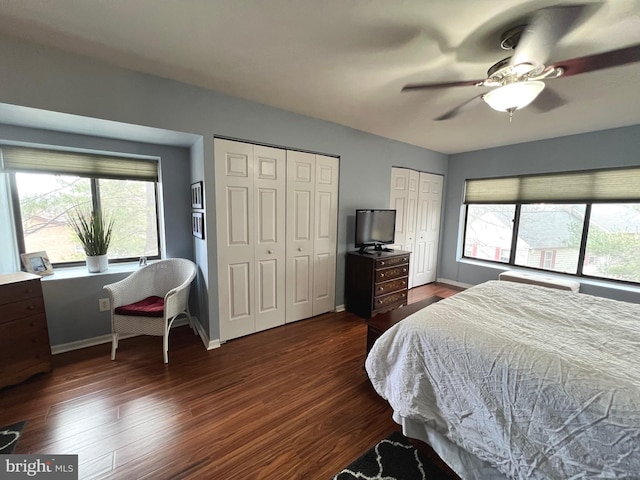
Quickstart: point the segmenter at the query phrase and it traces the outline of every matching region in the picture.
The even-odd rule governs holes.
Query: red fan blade
[[[606,52],[567,60],[555,63],[554,67],[563,69],[564,73],[560,78],[624,65],[640,61],[640,44],[639,44],[620,49]]]

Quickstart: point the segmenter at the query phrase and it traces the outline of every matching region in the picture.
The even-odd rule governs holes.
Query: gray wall
[[[447,155],[385,139],[331,123],[295,114],[267,106],[227,96],[208,90],[111,66],[85,58],[0,36],[0,56],[3,60],[0,72],[0,103],[4,103],[158,128],[203,136],[191,146],[191,181],[200,180],[199,175],[204,174],[207,221],[206,240],[195,245],[195,258],[201,269],[198,281],[201,322],[210,339],[219,338],[217,287],[216,283],[215,203],[213,157],[213,136],[217,135],[261,143],[340,156],[340,175],[336,301],[338,305],[344,303],[344,253],[353,247],[352,215],[356,208],[388,206],[391,166],[401,166],[438,174],[447,174]],[[61,342],[72,341],[69,336],[57,340]]]
[[[539,141],[459,154],[450,156],[443,227],[443,240],[439,268],[439,278],[473,285],[496,278],[502,269],[465,261],[459,261],[461,246],[462,201],[465,179],[536,173],[640,165],[640,125]],[[622,286],[613,289],[600,282],[584,280],[580,291],[587,293],[640,303],[640,297],[638,288],[627,289]]]

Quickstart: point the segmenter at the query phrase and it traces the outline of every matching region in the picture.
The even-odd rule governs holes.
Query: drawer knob
[[[385,276],[384,272],[383,274],[382,272],[380,275],[381,278]]]
[[[382,261],[381,260],[380,265],[385,265],[385,263],[386,262]]]
[[[27,310],[34,310],[35,308],[35,306],[33,305],[28,305],[27,308]]]
[[[378,300],[378,303],[381,304],[384,302],[382,300]]]
[[[406,270],[408,269],[404,268],[402,269],[403,273],[406,273],[408,271]]]

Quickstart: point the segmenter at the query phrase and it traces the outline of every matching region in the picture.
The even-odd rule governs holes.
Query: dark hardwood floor
[[[366,326],[364,320],[346,312],[331,313],[227,342],[220,348],[208,352],[187,326],[171,331],[168,366],[162,363],[161,338],[144,336],[121,340],[116,361],[110,361],[110,345],[101,345],[54,356],[54,371],[36,376],[23,383],[0,390],[0,426],[28,420],[15,453],[78,454],[80,478],[147,479],[327,479],[398,427],[392,420],[390,406],[373,391],[363,368],[366,346]],[[445,297],[458,293],[459,289],[433,284],[410,290],[410,303],[434,295]]]

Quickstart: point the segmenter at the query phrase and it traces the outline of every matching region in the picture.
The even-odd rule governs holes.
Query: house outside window
[[[552,270],[554,265],[553,259],[554,257],[555,251],[544,251],[542,268],[546,270]]]
[[[630,168],[554,174],[524,177],[506,177],[498,179],[481,179],[468,181],[465,199],[466,207],[464,257],[580,276],[588,276],[640,284],[640,191],[637,187],[640,181],[640,168]],[[480,241],[485,251],[500,252],[500,256],[470,255],[468,245]],[[567,198],[584,201],[566,202]],[[513,261],[508,259],[514,249]],[[488,203],[497,200],[501,203]]]
[[[70,224],[70,218],[78,211],[100,210],[106,217],[114,217],[114,227],[112,241],[108,255],[111,262],[136,260],[142,256],[149,258],[160,258],[158,226],[157,177],[157,161],[131,159],[132,163],[122,163],[130,160],[118,157],[111,165],[116,172],[100,171],[101,163],[108,162],[111,158],[94,155],[79,156],[74,159],[75,152],[69,152],[70,159],[65,159],[65,151],[35,151],[34,158],[38,159],[38,155],[52,155],[56,161],[43,163],[42,168],[31,168],[29,160],[32,149],[14,150],[21,147],[2,147],[4,164],[10,166],[10,181],[13,192],[16,229],[20,250],[25,252],[46,251],[52,264],[59,266],[85,263],[85,253]],[[146,174],[129,170],[136,162],[141,162],[141,166],[150,169]],[[63,170],[77,168],[77,174],[62,174],[55,169]]]

